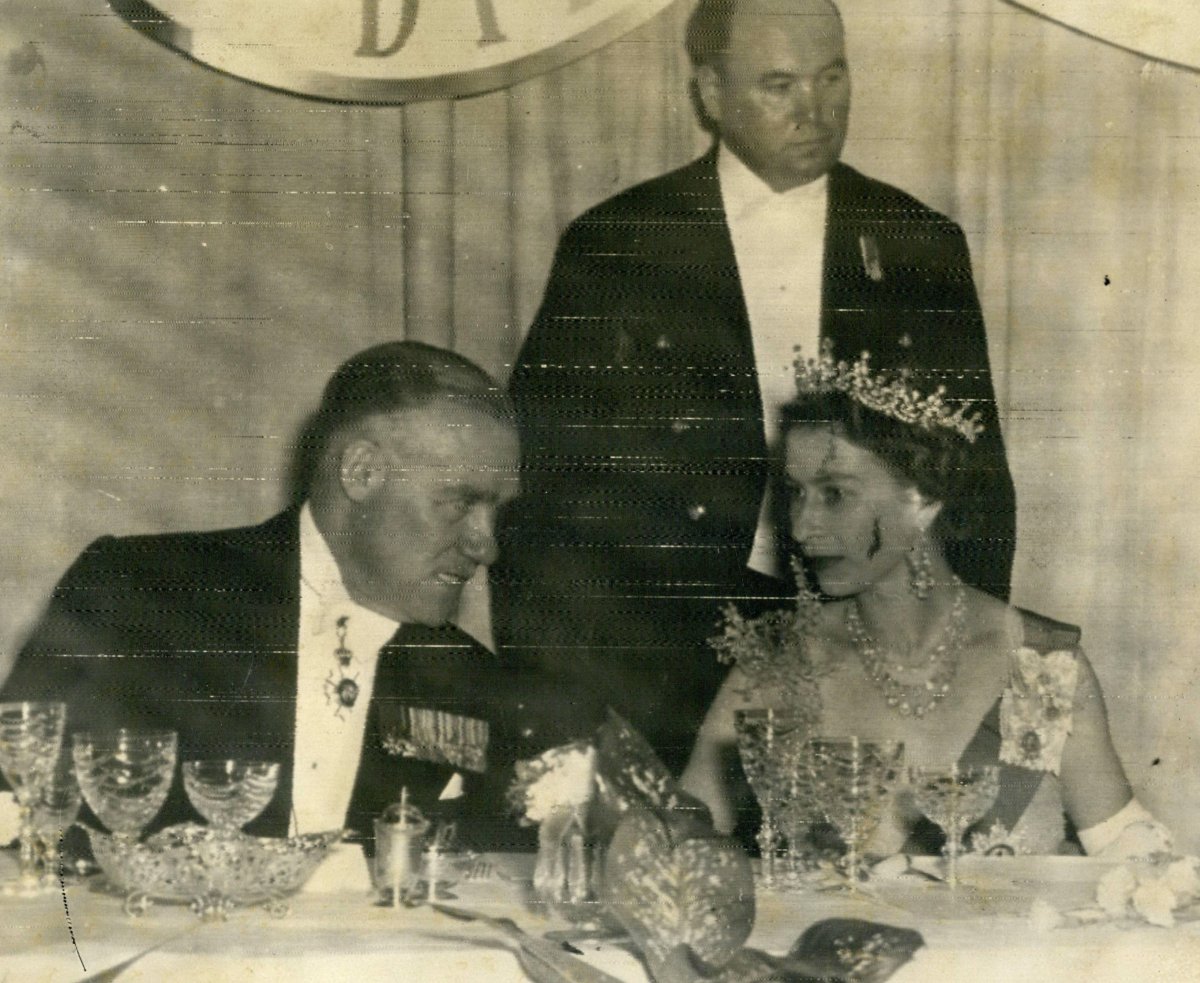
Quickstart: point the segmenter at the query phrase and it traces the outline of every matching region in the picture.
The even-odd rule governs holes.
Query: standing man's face
[[[719,124],[721,140],[777,193],[812,181],[828,172],[840,156],[846,133],[850,102],[850,83],[841,24],[833,8],[823,0],[798,0],[790,4],[779,0],[742,0],[733,16],[728,50],[718,65],[700,67],[696,75],[706,112]]]

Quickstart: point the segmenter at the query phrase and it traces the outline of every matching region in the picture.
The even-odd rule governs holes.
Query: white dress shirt
[[[782,193],[777,193],[723,145],[718,152],[717,169],[723,204],[733,244],[738,273],[748,314],[763,408],[764,428],[769,449],[778,441],[778,410],[796,394],[793,365],[798,349],[802,358],[816,357],[819,350],[827,196],[826,176]],[[754,545],[747,566],[767,575],[779,575],[768,490],[761,507]]]
[[[367,712],[373,689],[378,653],[399,627],[398,623],[356,604],[345,590],[337,564],[315,523],[307,503],[300,512],[300,609],[293,787],[293,832],[307,833],[342,828],[358,770]],[[343,672],[360,687],[353,707],[341,707],[334,687],[343,674],[336,654],[339,644],[337,621],[347,617],[345,646],[353,655]]]

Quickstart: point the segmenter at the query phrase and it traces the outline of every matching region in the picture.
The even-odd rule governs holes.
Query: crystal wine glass
[[[808,743],[808,764],[811,769],[813,794],[829,822],[834,826],[846,845],[847,852],[843,862],[852,887],[861,879],[862,851],[877,828],[889,797],[901,776],[904,743],[891,741],[872,742],[853,737],[845,738],[815,738]]]
[[[193,805],[218,833],[231,836],[260,814],[274,796],[281,766],[273,762],[232,760],[198,760],[185,762],[182,766],[184,789]]]
[[[916,806],[932,821],[943,829],[947,836],[946,852],[948,860],[947,881],[951,887],[957,886],[957,861],[964,832],[987,812],[996,801],[999,791],[999,768],[993,765],[960,767],[956,764],[947,769],[933,768],[910,768],[909,779]]]
[[[125,847],[131,847],[162,807],[172,783],[176,762],[177,734],[173,731],[141,731],[122,729],[109,733],[80,732],[73,735],[73,757],[77,776],[84,799],[99,818]]]
[[[55,861],[59,859],[62,840],[65,831],[75,822],[81,803],[81,792],[74,772],[73,763],[68,753],[61,752],[34,802],[32,819],[39,846],[45,876],[52,878],[58,873]]]
[[[807,720],[794,712],[769,708],[735,710],[735,727],[738,750],[744,773],[759,803],[762,819],[757,839],[761,857],[764,883],[770,887],[776,881],[775,853],[781,825],[785,827],[784,835],[792,848],[797,838],[797,810],[792,808],[795,793],[797,756],[807,734]],[[802,821],[805,825],[809,816],[804,816]]]
[[[811,729],[797,730],[782,746],[780,767],[786,769],[785,782],[786,793],[779,809],[779,821],[786,843],[790,874],[795,877],[815,861],[816,855],[811,852],[817,847],[810,839],[816,825],[824,820],[824,810],[818,796],[809,740]]]
[[[14,702],[0,704],[0,769],[13,789],[20,811],[20,867],[17,879],[4,885],[4,894],[35,894],[50,887],[39,875],[37,869],[33,815],[34,806],[61,750],[67,708],[64,703]]]

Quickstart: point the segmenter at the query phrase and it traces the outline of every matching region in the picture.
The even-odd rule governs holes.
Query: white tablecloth
[[[27,900],[0,898],[0,980],[4,983],[65,983],[114,964],[157,943],[163,945],[120,975],[120,983],[235,981],[258,983],[349,980],[355,982],[525,981],[509,943],[492,927],[455,921],[426,908],[394,910],[375,906],[364,891],[297,896],[289,916],[278,920],[259,910],[237,911],[225,922],[202,923],[183,906],[156,906],[138,920],[123,915],[119,900],[78,885],[61,895]],[[1037,932],[1026,917],[1033,897],[1040,896],[1065,906],[1085,902],[1099,870],[1084,859],[998,860],[953,897],[945,887],[905,880],[881,889],[878,898],[760,892],[753,946],[784,952],[806,926],[822,918],[837,916],[865,918],[918,929],[927,941],[915,960],[892,978],[898,983],[963,980],[969,983],[1041,981],[1200,981],[1200,920],[1168,930],[1142,925],[1108,925]],[[519,879],[498,878],[456,886],[456,905],[512,918],[533,934],[564,927],[528,903],[528,888]],[[639,961],[616,945],[580,942],[588,961],[624,981],[646,983]],[[496,858],[497,871],[515,878],[529,870],[530,858]]]

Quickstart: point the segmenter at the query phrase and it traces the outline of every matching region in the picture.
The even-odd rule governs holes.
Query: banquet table
[[[124,914],[120,900],[87,882],[67,885],[66,891],[34,898],[0,897],[0,983],[49,983],[76,981],[157,946],[118,975],[120,983],[148,981],[332,981],[525,981],[513,944],[492,926],[454,920],[425,906],[395,909],[376,905],[368,890],[351,887],[294,896],[288,915],[276,918],[259,908],[236,910],[224,921],[201,921],[183,905],[157,905],[137,919]],[[843,892],[758,891],[756,927],[749,944],[774,952],[785,952],[805,927],[823,918],[852,916],[919,930],[927,943],[892,979],[906,981],[1159,981],[1200,980],[1200,917],[1166,929],[1130,921],[1039,931],[1028,916],[1035,897],[1063,906],[1086,904],[1102,869],[1085,858],[1011,858],[984,862],[964,870],[964,885],[957,890],[909,877],[877,886],[873,895],[853,896]],[[532,901],[529,884],[532,857],[500,854],[490,858],[491,874],[482,880],[454,884],[449,904],[513,920],[533,935],[569,927]],[[619,942],[579,940],[573,942],[585,960],[622,981],[645,983],[647,976],[636,956]]]

